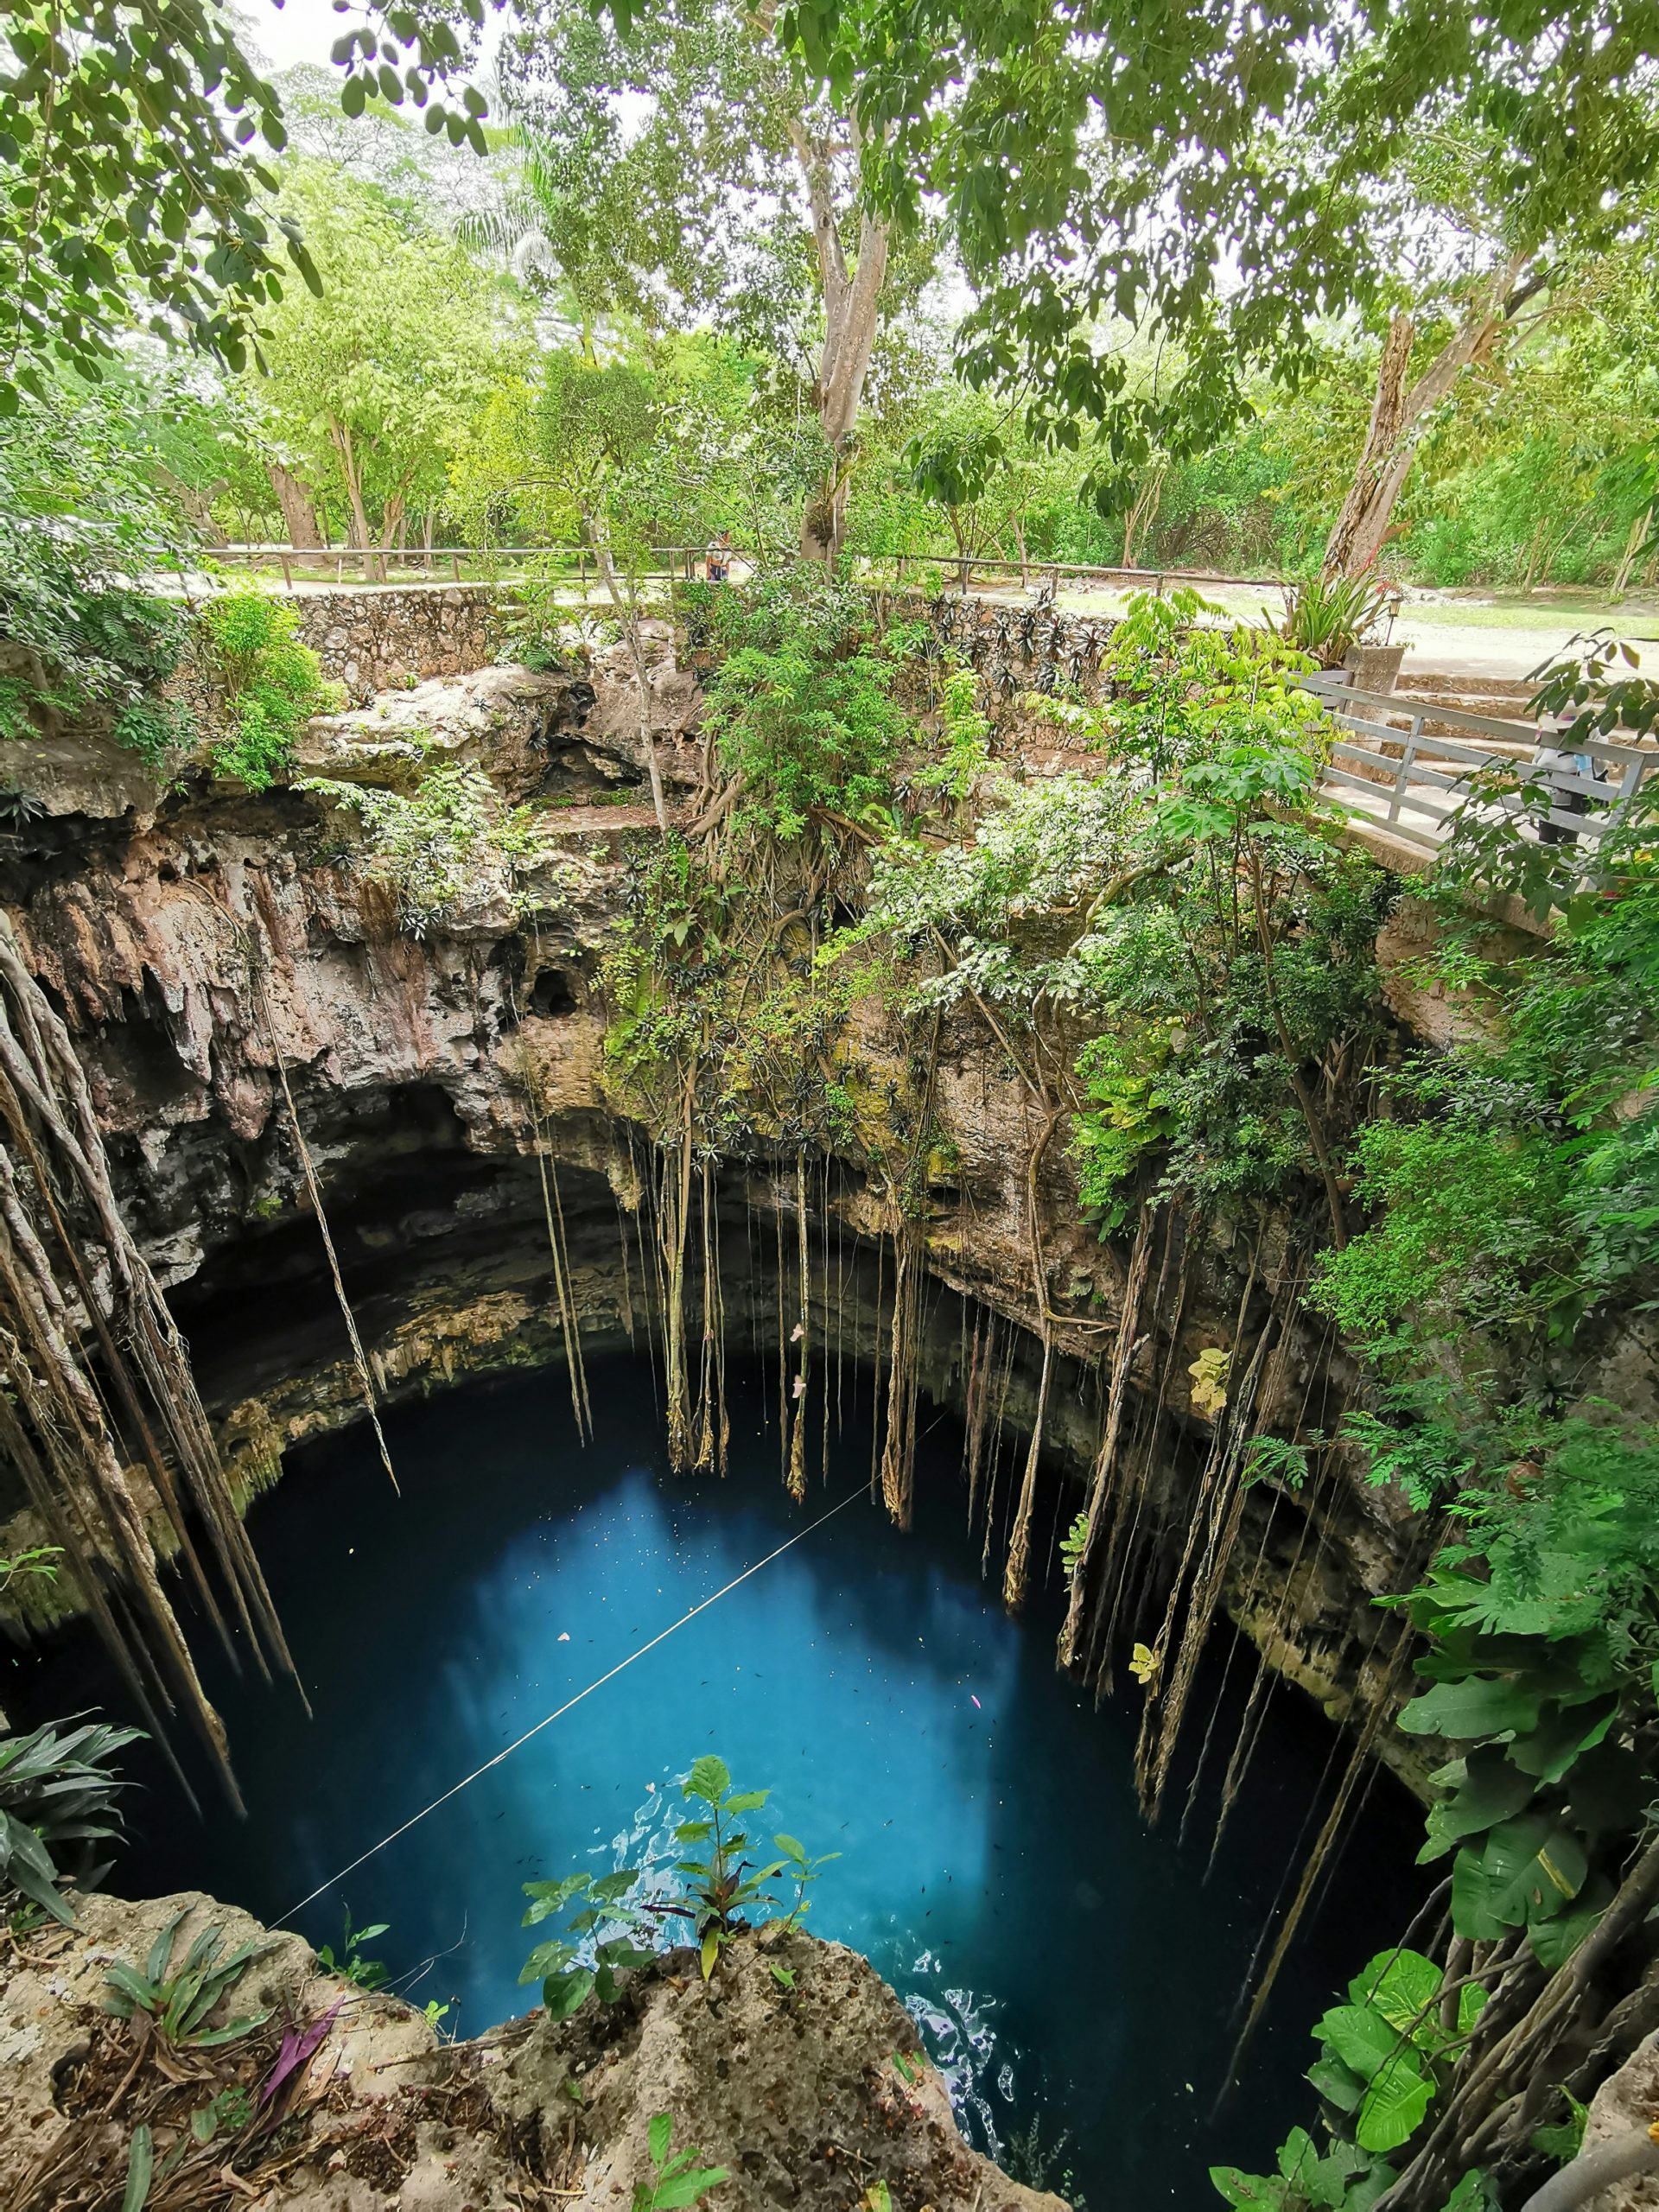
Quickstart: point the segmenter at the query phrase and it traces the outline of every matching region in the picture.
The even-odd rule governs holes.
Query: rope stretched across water
[[[534,1725],[531,1728],[421,1809],[279,1916],[283,1923],[345,1878],[481,1777],[499,1765],[530,1740],[692,1620],[867,1493],[862,1482],[836,1504],[712,1594]]]

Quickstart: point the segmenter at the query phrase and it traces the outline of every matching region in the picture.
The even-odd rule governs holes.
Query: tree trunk
[[[1143,531],[1150,531],[1160,502],[1166,463],[1160,455],[1154,460],[1125,520],[1122,564],[1126,569],[1135,569],[1135,542]]]
[[[833,564],[844,538],[853,435],[877,329],[879,302],[887,265],[889,226],[867,212],[861,214],[855,265],[849,270],[833,196],[830,149],[798,124],[791,126],[792,143],[806,185],[825,313],[825,339],[814,391],[821,429],[831,455],[823,482],[804,512],[800,547],[803,556]]]
[[[340,460],[350,510],[347,543],[365,554],[365,577],[384,577],[384,565],[378,565],[373,551],[374,543],[363,498],[361,474],[350,428],[329,416],[327,426]]]
[[[1412,465],[1427,414],[1451,392],[1465,366],[1490,359],[1516,308],[1537,288],[1534,283],[1516,293],[1522,260],[1514,256],[1489,282],[1447,343],[1414,383],[1407,382],[1416,331],[1413,316],[1402,311],[1393,317],[1384,342],[1370,423],[1358,465],[1326,546],[1323,566],[1325,576],[1361,575],[1374,565],[1388,537],[1392,514]]]
[[[310,488],[279,461],[268,463],[269,478],[280,505],[289,544],[300,550],[320,550],[326,542],[321,527],[315,498]]]
[[[1626,544],[1611,587],[1611,594],[1616,598],[1621,597],[1628,588],[1634,566],[1651,533],[1654,516],[1654,506],[1650,504],[1643,513],[1633,522]]]
[[[619,578],[604,528],[594,514],[584,512],[584,529],[594,550],[599,569],[631,652],[639,689],[639,734],[646,765],[655,814],[661,836],[666,840],[671,831],[652,721],[652,693],[639,606],[631,579]]]

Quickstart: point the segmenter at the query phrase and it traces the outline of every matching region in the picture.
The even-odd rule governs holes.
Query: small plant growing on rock
[[[618,1971],[648,1963],[653,1954],[634,1943],[633,1936],[644,1923],[642,1909],[626,1901],[639,1879],[639,1869],[626,1868],[601,1878],[578,1872],[555,1882],[537,1882],[522,1885],[531,1901],[521,1924],[536,1925],[578,1899],[585,1900],[566,1926],[575,1942],[556,1937],[537,1946],[520,1973],[520,1983],[541,1980],[543,2005],[556,2020],[569,2018],[594,1990],[604,2003],[613,2003],[619,1993]]]
[[[221,696],[230,731],[214,748],[212,758],[215,773],[237,778],[255,791],[264,791],[291,765],[296,738],[308,719],[334,703],[338,690],[321,682],[317,656],[299,640],[297,611],[256,590],[240,588],[211,601],[202,616],[208,672]]]
[[[683,2212],[731,2177],[727,2168],[698,2166],[697,2162],[708,2154],[696,2147],[672,2152],[672,2116],[665,2112],[652,2115],[648,2126],[648,2150],[653,2171],[653,2180],[635,2183],[631,2212]]]
[[[674,1832],[677,1843],[709,1845],[708,1858],[679,1860],[675,1870],[689,1878],[688,1903],[656,1908],[692,1920],[705,1981],[710,1978],[721,1948],[746,1924],[746,1909],[777,1902],[765,1885],[784,1870],[781,1859],[757,1868],[744,1854],[750,1839],[735,1821],[741,1815],[765,1806],[770,1790],[734,1792],[726,1763],[713,1755],[704,1755],[695,1763],[681,1793],[687,1801],[706,1805],[709,1816],[679,1824]],[[810,1865],[798,1844],[798,1864]]]
[[[316,1954],[321,1965],[365,1989],[374,1990],[384,1986],[389,1979],[388,1969],[381,1961],[362,1956],[360,1946],[388,1932],[389,1923],[378,1923],[353,1930],[348,1906],[343,1916],[342,1939],[338,1955],[332,1946],[323,1945]]]
[[[806,1890],[820,1878],[819,1869],[842,1855],[837,1852],[810,1858],[799,1840],[790,1834],[780,1833],[772,1840],[785,1858],[778,1872],[797,1883],[796,1904],[783,1921],[785,1927],[795,1927],[810,1907]],[[774,1968],[774,1975],[781,1970]]]
[[[785,1929],[795,1927],[808,1908],[807,1890],[839,1852],[812,1858],[798,1838],[780,1834],[772,1839],[782,1857],[759,1867],[745,1856],[750,1840],[738,1820],[766,1804],[770,1790],[734,1791],[728,1766],[715,1755],[704,1755],[695,1763],[681,1789],[685,1801],[706,1807],[708,1815],[676,1825],[672,1840],[682,1846],[708,1845],[708,1856],[672,1862],[683,1890],[679,1898],[632,1898],[642,1870],[628,1867],[600,1878],[586,1872],[522,1885],[530,1903],[522,1924],[535,1925],[575,1904],[580,1907],[566,1923],[566,1935],[539,1944],[520,1972],[520,1983],[542,1980],[543,2002],[554,2018],[569,2018],[593,1992],[608,2005],[620,1994],[619,1972],[650,1963],[654,1954],[634,1938],[665,1918],[690,1920],[699,1948],[703,1980],[710,1979],[721,1947],[779,1902],[766,1885],[782,1874],[796,1881],[796,1899],[781,1920]],[[784,1988],[793,1987],[793,1973],[769,1961],[773,1978]]]
[[[223,1930],[208,1928],[195,1938],[181,1965],[168,1972],[176,1932],[189,1912],[188,1907],[168,1921],[154,1941],[143,1971],[119,1961],[108,1970],[105,2011],[116,2018],[130,2019],[142,2012],[152,2021],[156,2033],[166,2043],[182,2049],[204,2050],[237,2041],[265,2022],[269,2012],[242,2016],[215,2030],[204,2024],[219,1999],[235,1986],[255,1959],[275,1947],[272,1943],[243,1944],[219,1960]]]

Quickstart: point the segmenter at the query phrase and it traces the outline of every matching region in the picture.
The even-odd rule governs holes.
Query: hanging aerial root
[[[1141,1308],[1149,1268],[1154,1209],[1143,1198],[1131,1252],[1112,1364],[1103,1434],[1086,1495],[1087,1532],[1071,1578],[1065,1618],[1057,1647],[1057,1663],[1068,1670],[1077,1664],[1084,1636],[1088,1593],[1092,1579],[1109,1568],[1113,1535],[1120,1515],[1119,1498],[1112,1485],[1121,1435],[1128,1376],[1137,1343]],[[1113,1502],[1109,1527],[1107,1509],[1109,1498]]]
[[[794,1407],[787,1480],[788,1493],[796,1503],[804,1503],[806,1497],[805,1445],[809,1412],[810,1305],[810,1257],[805,1158],[803,1152],[797,1156],[796,1193],[799,1312],[794,1334],[798,1344],[798,1365],[793,1385]]]
[[[695,1463],[688,1369],[685,1294],[686,1256],[692,1192],[695,1069],[689,1069],[683,1079],[679,1128],[671,1161],[664,1159],[660,1173],[658,1223],[663,1292],[666,1449],[671,1468],[683,1472]]]
[[[253,965],[252,975],[311,1205],[318,1224],[340,1312],[346,1327],[360,1395],[372,1428],[381,1460],[395,1492],[400,1492],[380,1420],[372,1376],[345,1286],[313,1160],[303,1135],[260,967]]]
[[[909,1529],[912,1516],[918,1379],[918,1332],[922,1268],[918,1247],[919,1236],[915,1223],[901,1214],[893,1230],[894,1280],[887,1390],[887,1421],[880,1450],[880,1482],[882,1499],[893,1522],[902,1529]]]
[[[119,1212],[91,1090],[66,1027],[25,963],[10,916],[0,914],[0,1310],[13,1400],[2,1438],[37,1510],[69,1555],[96,1626],[173,1762],[157,1709],[181,1709],[200,1736],[233,1802],[239,1807],[221,1722],[205,1694],[181,1629],[161,1582],[159,1554],[127,1473],[130,1457],[141,1460],[207,1614],[234,1661],[239,1655],[191,1530],[189,1508],[206,1531],[225,1591],[257,1666],[294,1669],[272,1603],[238,1514],[191,1372],[187,1352],[152,1274]],[[122,1573],[138,1598],[137,1637],[122,1628],[111,1595]],[[89,1327],[96,1356],[81,1340]]]
[[[720,1271],[717,1196],[714,1161],[711,1156],[702,1162],[700,1184],[702,1282],[702,1357],[696,1425],[697,1439],[696,1465],[698,1471],[725,1475],[730,1433],[725,1385],[725,1312]]]
[[[1154,1653],[1156,1669],[1149,1687],[1136,1748],[1136,1779],[1147,1819],[1156,1821],[1199,1656],[1208,1637],[1240,1525],[1245,1493],[1243,1469],[1255,1393],[1274,1319],[1270,1314],[1226,1414],[1218,1425],[1181,1561]],[[1186,1590],[1187,1604],[1181,1636],[1171,1661],[1172,1630],[1193,1552],[1192,1535],[1202,1529],[1204,1540]]]
[[[1151,1308],[1167,1333],[1148,1409],[1140,1408],[1128,1453],[1124,1479],[1115,1486],[1106,1556],[1098,1591],[1088,1614],[1087,1647],[1080,1660],[1080,1672],[1092,1683],[1096,1707],[1111,1694],[1114,1683],[1114,1658],[1123,1620],[1134,1618],[1156,1560],[1161,1555],[1174,1487],[1166,1483],[1157,1498],[1154,1524],[1149,1535],[1144,1526],[1154,1493],[1154,1472],[1167,1408],[1170,1385],[1178,1361],[1196,1237],[1191,1227],[1172,1211]],[[1166,1301],[1165,1293],[1173,1244],[1179,1247],[1173,1298]]]
[[[1268,1964],[1254,1990],[1250,2007],[1232,2051],[1217,2101],[1236,2075],[1243,2052],[1267,2006],[1285,1959],[1295,1938],[1328,1857],[1336,1845],[1354,1794],[1368,1774],[1377,1736],[1393,1715],[1395,1694],[1404,1674],[1414,1635],[1409,1620],[1402,1617],[1386,1672],[1357,1735],[1333,1801],[1306,1862],[1292,1903],[1278,1931]]]

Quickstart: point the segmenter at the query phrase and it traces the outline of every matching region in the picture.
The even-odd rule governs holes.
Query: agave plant
[[[1310,579],[1284,591],[1285,611],[1278,620],[1268,616],[1268,626],[1286,644],[1308,654],[1325,670],[1340,667],[1352,647],[1375,642],[1391,620],[1395,595],[1370,576],[1335,576]]]
[[[124,1831],[115,1797],[127,1784],[107,1770],[110,1759],[143,1732],[92,1722],[77,1727],[56,1721],[23,1736],[0,1738],[0,1893],[14,1889],[67,1926],[74,1916],[58,1885],[71,1876],[86,1886],[95,1883],[107,1868],[90,1866],[90,1843],[119,1837]]]

